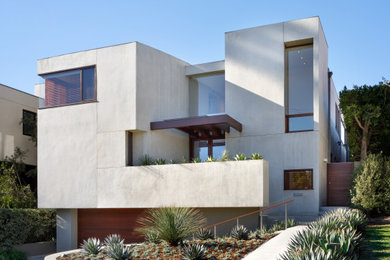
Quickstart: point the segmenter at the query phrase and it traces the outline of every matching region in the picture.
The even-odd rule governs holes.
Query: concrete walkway
[[[301,225],[299,226],[295,226],[281,232],[280,234],[266,242],[257,249],[246,256],[242,259],[247,260],[275,260],[279,259],[280,256],[286,252],[290,239],[299,231],[305,230],[306,226]]]

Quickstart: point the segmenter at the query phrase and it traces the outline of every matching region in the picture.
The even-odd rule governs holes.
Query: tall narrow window
[[[335,126],[336,130],[340,137],[341,133],[341,113],[338,106],[337,105],[336,103],[335,106]]]
[[[23,110],[23,135],[30,136],[34,136],[32,135],[36,134],[36,126],[37,128],[36,119],[36,114],[37,113],[26,110]]]
[[[313,130],[314,126],[313,115],[313,48],[312,44],[301,46],[286,48],[286,95],[286,132],[296,132]]]

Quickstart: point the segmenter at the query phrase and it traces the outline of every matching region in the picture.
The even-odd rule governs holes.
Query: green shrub
[[[14,250],[2,250],[0,247],[0,260],[27,260],[27,257],[25,253],[20,251]]]
[[[206,220],[199,210],[190,208],[179,208],[171,207],[169,208],[164,208],[150,209],[146,211],[145,216],[142,217],[137,221],[140,226],[137,231],[144,235],[149,234],[158,234],[159,239],[163,240],[174,246],[178,245],[178,243],[198,230],[205,224]]]
[[[385,157],[381,154],[375,155],[371,154],[364,160],[359,168],[355,171],[351,191],[351,201],[352,205],[361,209],[372,215],[390,215],[390,158]]]
[[[207,162],[215,162],[216,161],[214,157],[210,156],[204,161]]]
[[[0,247],[11,248],[12,246],[21,244],[53,240],[56,235],[56,212],[53,210],[25,209],[0,209]]]

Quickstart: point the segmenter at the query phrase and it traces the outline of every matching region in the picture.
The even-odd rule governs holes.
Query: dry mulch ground
[[[244,240],[238,240],[231,238],[220,238],[213,240],[199,240],[189,241],[188,244],[197,243],[203,245],[207,249],[206,259],[241,259],[250,252],[254,250],[275,235],[263,235],[265,236]],[[144,242],[146,243],[131,245],[132,259],[157,259],[162,260],[169,259],[175,260],[182,259],[181,246],[176,247],[170,246],[164,242],[157,244]],[[65,255],[61,257],[57,257],[57,260],[86,260],[109,259],[104,253],[96,256],[91,256],[84,253],[75,253],[71,254]]]

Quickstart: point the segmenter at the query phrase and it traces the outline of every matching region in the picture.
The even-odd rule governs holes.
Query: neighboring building
[[[26,158],[24,159],[24,163],[30,166],[37,166],[37,149],[35,145],[31,140],[31,137],[33,130],[30,125],[21,124],[21,120],[24,118],[35,120],[38,107],[38,97],[32,95],[10,87],[0,84],[0,161],[4,160],[5,157],[13,156],[15,148],[19,147],[22,150],[26,152]]]
[[[137,42],[74,53],[38,60],[38,72],[45,80],[45,101],[38,113],[38,161],[39,165],[38,184],[38,206],[42,208],[57,208],[57,250],[63,250],[77,247],[78,241],[92,235],[103,236],[109,232],[121,232],[129,241],[138,239],[133,232],[136,217],[146,208],[177,206],[200,208],[208,218],[210,224],[289,199],[295,200],[288,208],[289,214],[302,219],[311,219],[318,216],[319,208],[326,205],[327,173],[327,161],[344,161],[346,157],[340,113],[336,111],[338,99],[328,68],[328,48],[319,18],[309,18],[229,32],[225,34],[225,60],[197,65],[191,65],[172,56]],[[219,157],[226,148],[232,157],[237,153],[261,153],[266,160],[188,164],[174,164],[147,166],[137,166],[144,155],[178,161],[199,157],[204,160],[209,156]],[[258,215],[239,222],[253,228],[258,225]],[[276,208],[267,214],[275,218],[284,214],[283,208]],[[219,232],[227,231],[232,226],[226,225]]]

